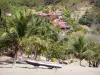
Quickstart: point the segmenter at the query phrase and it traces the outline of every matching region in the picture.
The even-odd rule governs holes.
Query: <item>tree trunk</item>
[[[93,62],[93,67],[96,67],[95,62]]]
[[[14,53],[13,64],[12,66],[14,67],[15,63],[16,65],[17,56],[19,48],[17,42],[15,42],[14,45]]]
[[[89,67],[91,67],[91,63],[89,59]]]
[[[15,54],[13,60],[13,68],[15,64],[16,64],[17,56],[18,51],[15,51]]]
[[[37,52],[35,51],[34,55],[34,59],[37,60]]]
[[[30,58],[29,53],[27,57],[28,58]]]
[[[13,59],[13,67],[16,63],[17,57],[17,53],[16,53]]]
[[[100,66],[99,65],[99,61],[96,62],[96,67]]]
[[[82,66],[81,62],[82,60],[80,58],[80,66]]]

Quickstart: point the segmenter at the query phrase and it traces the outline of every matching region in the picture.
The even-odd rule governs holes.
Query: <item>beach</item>
[[[41,68],[37,68],[37,69],[32,66],[33,65],[23,64],[16,64],[14,68],[11,68],[11,65],[13,64],[8,64],[10,65],[0,65],[0,75],[100,75],[100,68],[95,68],[87,67],[83,67],[76,65],[77,66],[73,65],[68,64],[70,65],[65,65],[60,69],[56,69],[58,70],[54,69]]]

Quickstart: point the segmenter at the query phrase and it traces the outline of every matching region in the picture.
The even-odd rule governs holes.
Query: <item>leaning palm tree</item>
[[[40,52],[44,49],[42,48],[46,48],[41,44],[41,38],[43,43],[43,39],[44,40],[48,39],[44,37],[48,37],[48,34],[51,30],[50,25],[47,19],[47,22],[46,19],[44,19],[36,15],[32,14],[26,14],[26,11],[23,9],[18,9],[18,11],[15,7],[14,10],[14,11],[11,17],[8,17],[7,20],[6,24],[4,25],[4,29],[5,31],[3,35],[2,33],[2,37],[3,39],[1,40],[10,41],[8,45],[11,45],[9,46],[12,51],[14,51],[14,57],[13,55],[14,59],[14,63],[17,58],[17,54],[19,50],[23,50],[24,49],[22,45],[23,45],[22,43],[23,39],[29,41],[31,40],[27,40],[27,39],[31,39],[33,42],[31,43],[34,43],[34,49],[38,51],[36,54],[37,56],[37,53],[42,53]],[[35,37],[33,39],[33,36],[37,36]],[[5,34],[6,32],[6,36]],[[24,39],[25,37],[26,39]],[[6,38],[3,38],[4,37]]]
[[[1,37],[1,40],[5,40],[6,42],[9,41],[9,44],[7,44],[11,46],[9,46],[10,48],[10,49],[14,51],[14,57],[13,55],[14,59],[14,64],[15,62],[15,61],[17,58],[17,54],[19,50],[23,50],[22,45],[20,43],[22,39],[22,38],[26,37],[27,33],[29,33],[29,31],[27,29],[29,21],[30,23],[31,17],[30,15],[27,16],[24,9],[22,10],[17,10],[19,11],[15,10],[15,14],[14,12],[13,16],[9,17],[7,21],[6,20],[6,24],[5,24],[3,29],[5,30]]]

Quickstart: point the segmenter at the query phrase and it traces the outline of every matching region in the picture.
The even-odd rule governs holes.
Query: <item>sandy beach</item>
[[[10,65],[0,65],[0,75],[100,75],[100,68],[96,68],[84,67],[72,65],[69,65],[63,66],[63,68],[55,70],[55,69],[40,68],[36,69],[31,65],[23,64],[16,64],[14,68],[11,68],[12,64],[8,64]]]

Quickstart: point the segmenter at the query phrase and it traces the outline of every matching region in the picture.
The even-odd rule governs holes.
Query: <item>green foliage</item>
[[[86,50],[86,42],[83,36],[80,36],[76,38],[74,44],[73,42],[74,49],[74,53],[76,57],[80,59],[80,66],[81,64],[81,60],[85,59],[84,58],[83,52],[87,51]]]
[[[27,33],[26,34],[27,29],[27,25],[31,18],[30,16],[26,16],[25,14],[25,10],[16,11],[16,10],[14,11],[17,12],[12,15],[14,16],[8,17],[10,18],[6,20],[8,20],[5,24],[3,28],[5,30],[3,34],[2,32],[2,36],[0,38],[4,37],[3,38],[3,39],[0,40],[1,41],[3,46],[1,46],[1,50],[2,49],[4,48],[2,47],[7,48],[6,50],[10,49],[8,50],[10,50],[16,53],[14,54],[17,55],[17,53],[19,50],[23,50],[22,45],[20,43],[23,37],[24,38],[25,37]]]
[[[35,37],[30,37],[25,39],[24,38],[22,43],[25,49],[26,54],[31,55],[33,52],[35,55],[34,59],[35,58],[36,60],[37,56],[38,55],[44,54],[47,49],[47,45],[48,45],[46,41],[41,39],[38,37],[37,37],[33,36]]]
[[[83,52],[84,52],[84,49],[85,41],[83,36],[80,36],[75,39],[75,43],[73,44],[76,51],[76,52],[80,52],[78,53]]]
[[[58,60],[55,58],[51,58],[52,63],[53,62],[56,62]]]
[[[71,15],[70,11],[66,10],[63,12],[65,18],[69,18]]]
[[[79,21],[80,24],[90,26],[92,21],[92,19],[88,17],[82,17]]]
[[[87,60],[91,60],[89,59],[93,58],[94,52],[91,50],[86,50],[83,54]]]
[[[97,21],[98,22],[100,23],[100,9],[99,7],[98,12],[99,14],[95,16],[97,17],[95,17]]]
[[[0,0],[0,7],[4,12],[5,10],[5,12],[9,10],[10,4],[9,6],[9,1],[7,0],[2,0],[4,1]]]
[[[22,4],[22,0],[0,0],[0,7],[4,13],[6,13],[10,11],[11,6],[20,6]]]
[[[69,55],[73,53],[73,48],[70,42],[65,41],[67,40],[63,40],[61,41],[57,43],[58,42],[54,43],[53,41],[53,43],[49,45],[49,50],[46,52],[48,52],[48,56],[46,57],[51,58],[55,58],[65,60],[69,57]]]
[[[100,0],[96,0],[96,2],[95,6],[99,7],[100,9]]]
[[[54,5],[60,2],[60,0],[44,0],[45,5],[48,5],[53,4]]]
[[[77,25],[73,26],[73,28],[74,32],[82,30],[82,29],[81,25]]]
[[[23,8],[25,7],[19,7],[11,6],[8,4],[8,1],[12,2],[10,4],[12,5],[21,6],[19,5],[30,7],[34,7],[32,6],[41,7],[36,9],[41,10],[43,10],[44,5],[42,6],[37,6],[35,5],[39,5],[38,1],[40,4],[44,4],[45,3],[41,3],[41,0],[32,0],[32,3],[31,0],[25,0],[25,3],[23,3],[23,0],[18,0],[20,1],[14,0],[14,3],[9,0],[4,4],[7,4],[9,8],[9,5],[11,9],[11,11],[10,9],[12,16],[4,18],[6,19],[6,23],[5,21],[4,25],[0,26],[0,51],[2,52],[6,52],[11,50],[14,51],[22,50],[28,55],[30,55],[34,53],[36,59],[38,55],[42,55],[55,62],[58,59],[66,60],[71,54],[80,59],[81,61],[84,57],[87,61],[89,60],[95,62],[100,62],[100,53],[99,55],[100,49],[99,51],[100,47],[99,44],[92,42],[91,42],[87,40],[82,36],[71,38],[70,35],[73,31],[74,32],[82,30],[82,29],[81,25],[75,23],[75,21],[70,18],[70,11],[67,9],[64,10],[63,15],[64,13],[64,18],[68,25],[72,26],[72,30],[70,30],[66,33],[64,38],[60,40],[59,39],[59,34],[65,31],[62,31],[59,27],[57,28],[53,26],[51,22],[48,18],[39,16],[32,13],[27,14],[27,11]],[[80,19],[80,23],[85,25],[89,25],[92,20],[86,16]],[[76,1],[70,0],[70,2],[72,5],[74,1],[75,5],[78,1],[82,1],[80,0],[74,0]],[[2,5],[2,8],[5,8],[5,6],[3,7]],[[5,12],[5,9],[1,9],[4,10]],[[52,4],[52,3],[53,2],[49,3]],[[5,0],[3,1],[6,2]],[[7,10],[8,12],[8,7]],[[98,19],[99,21],[99,16]],[[51,1],[53,0],[49,0]],[[62,37],[61,35],[60,37]],[[17,54],[16,52],[15,54]]]

